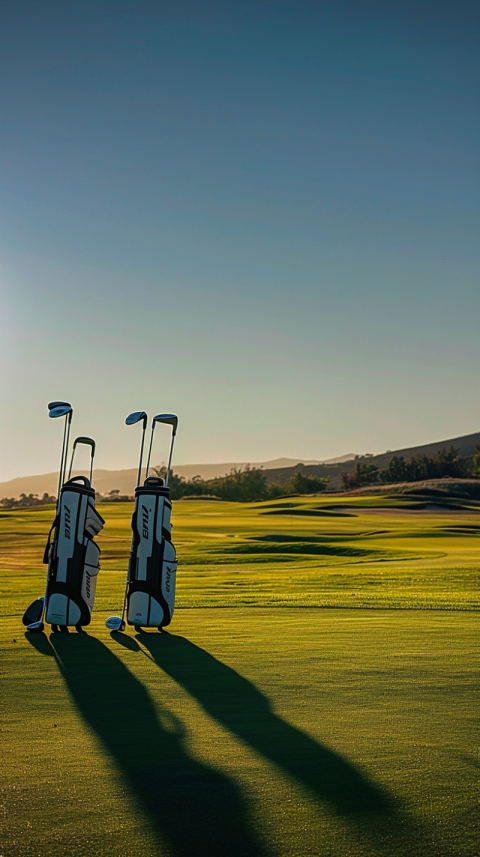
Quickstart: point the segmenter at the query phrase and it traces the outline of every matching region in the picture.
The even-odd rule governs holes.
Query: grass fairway
[[[346,510],[338,498],[315,498],[248,505],[187,501],[174,504],[174,536],[180,559],[177,610],[169,633],[108,634],[103,620],[121,604],[131,508],[113,503],[100,509],[107,522],[101,539],[102,563],[95,613],[87,633],[24,635],[20,619],[25,606],[44,589],[43,549],[53,510],[3,512],[0,518],[2,549],[2,660],[3,828],[1,854],[7,857],[83,855],[193,857],[236,855],[260,857],[403,855],[469,857],[478,854],[478,762],[475,733],[478,704],[478,506],[432,508],[401,498],[356,498]]]

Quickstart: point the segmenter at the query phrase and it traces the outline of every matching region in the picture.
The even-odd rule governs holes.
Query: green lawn
[[[179,556],[177,609],[169,633],[107,634],[103,620],[121,605],[129,545],[130,507],[114,503],[99,508],[108,523],[101,536],[102,562],[96,608],[88,633],[25,635],[20,619],[25,606],[43,591],[45,575],[41,560],[53,509],[1,513],[2,572],[2,731],[3,759],[1,856],[10,857],[85,855],[167,857],[243,857],[403,855],[429,857],[473,857],[478,854],[478,766],[476,724],[478,705],[478,553],[480,516],[477,504],[459,504],[459,508],[419,508],[419,501],[394,497],[349,499],[322,497],[258,504],[184,501],[174,504],[174,536]]]

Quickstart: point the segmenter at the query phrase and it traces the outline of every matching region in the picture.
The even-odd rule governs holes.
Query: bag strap
[[[49,552],[51,540],[52,533],[56,527],[59,521],[59,515],[57,515],[52,525],[48,535],[47,542],[44,553],[43,562],[44,564],[48,564],[49,560]]]
[[[136,571],[134,563],[134,558],[136,559],[137,550],[140,543],[140,536],[137,529],[138,510],[136,508],[132,515],[131,527],[132,529],[132,543],[128,566],[128,577],[129,581],[134,580],[134,576]]]

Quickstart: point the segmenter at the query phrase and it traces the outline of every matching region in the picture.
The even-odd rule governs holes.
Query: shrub
[[[247,466],[243,469],[234,468],[224,476],[206,480],[197,475],[189,480],[170,472],[169,483],[171,494],[173,500],[188,496],[192,497],[210,495],[223,500],[241,502],[248,502],[274,498],[285,494],[292,493],[310,494],[324,491],[328,484],[328,479],[306,475],[299,466],[286,484],[268,483],[266,473],[260,468]],[[165,478],[166,474],[165,466],[153,468],[156,475]]]

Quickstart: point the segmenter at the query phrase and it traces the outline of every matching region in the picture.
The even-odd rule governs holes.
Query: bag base
[[[170,623],[170,618],[165,612],[158,600],[150,594],[144,591],[136,590],[130,594],[129,601],[127,618],[128,624],[140,627],[160,628]]]

